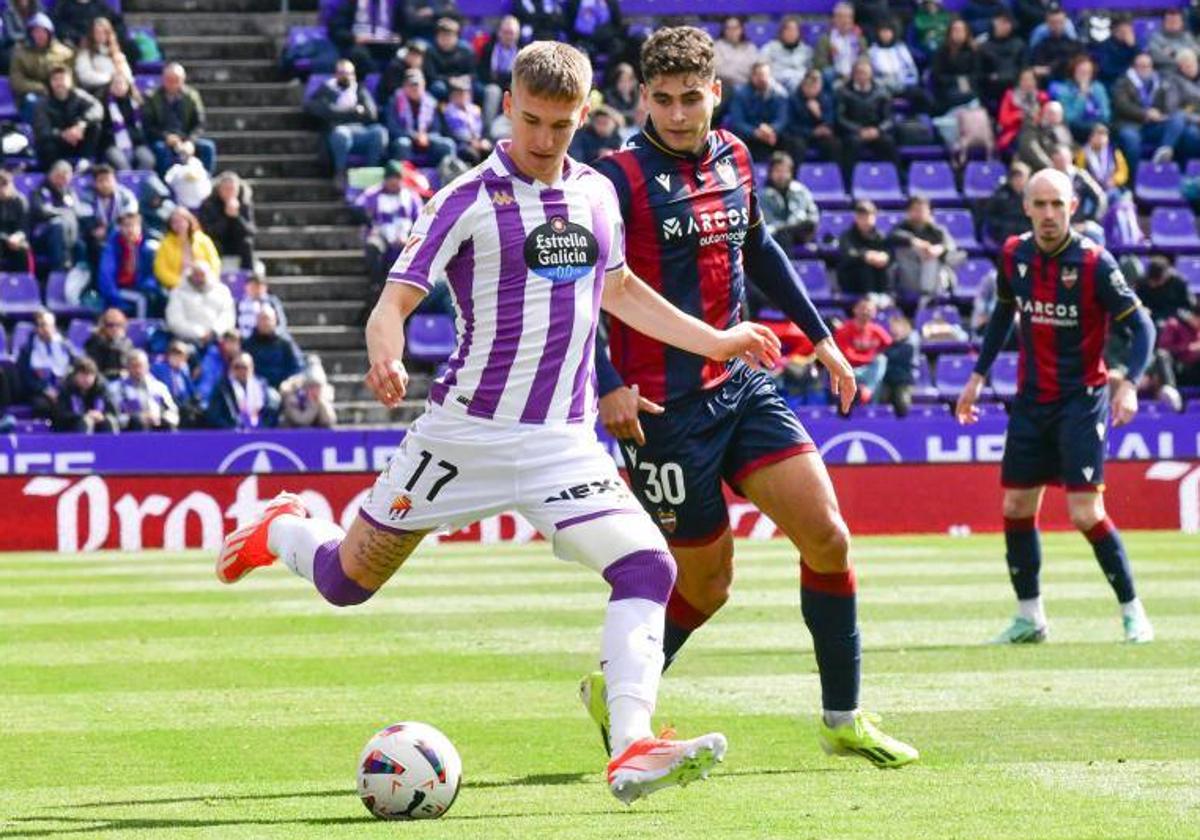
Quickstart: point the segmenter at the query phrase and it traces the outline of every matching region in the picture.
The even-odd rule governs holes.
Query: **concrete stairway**
[[[405,421],[416,417],[428,383],[416,375],[408,405],[391,413],[374,403],[361,381],[367,366],[362,328],[356,324],[368,290],[359,229],[332,182],[323,154],[323,137],[301,111],[302,84],[282,79],[277,60],[288,26],[316,23],[317,0],[289,0],[289,14],[282,14],[280,0],[125,0],[123,7],[130,24],[154,26],[166,58],[184,63],[190,83],[200,91],[208,112],[208,134],[218,147],[218,170],[233,170],[247,179],[254,190],[259,235],[258,248],[276,294],[285,302],[293,334],[304,351],[320,354],[335,386],[340,421],[345,424]]]

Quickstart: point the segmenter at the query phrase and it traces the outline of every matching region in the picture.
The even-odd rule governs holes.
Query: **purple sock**
[[[667,552],[656,550],[642,550],[623,556],[603,570],[603,576],[612,588],[610,600],[615,601],[634,598],[642,598],[660,604],[666,604],[674,582],[676,570],[673,557]]]
[[[376,592],[364,588],[346,575],[342,568],[339,553],[340,541],[329,541],[316,549],[313,567],[315,586],[327,601],[336,606],[347,606],[361,604],[370,598]]]

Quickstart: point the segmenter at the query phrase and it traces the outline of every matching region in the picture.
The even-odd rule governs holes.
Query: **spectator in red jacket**
[[[1039,89],[1036,75],[1031,68],[1025,68],[1019,75],[1016,85],[1004,93],[999,107],[998,120],[999,132],[995,149],[1002,152],[1008,150],[1016,140],[1026,122],[1034,122],[1041,113],[1042,105],[1050,99],[1048,93]]]
[[[882,351],[892,343],[892,337],[884,327],[876,321],[877,307],[870,297],[863,297],[854,305],[853,318],[840,326],[834,334],[835,342],[855,369],[855,374],[860,386],[860,397],[862,402],[869,402],[882,380],[887,368],[887,357]]]

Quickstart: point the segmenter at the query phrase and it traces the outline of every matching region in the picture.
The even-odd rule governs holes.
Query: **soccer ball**
[[[358,772],[358,792],[366,808],[379,819],[390,820],[436,819],[449,810],[459,792],[462,769],[460,756],[448,738],[436,728],[420,722],[401,722],[380,730],[367,743],[359,759]]]

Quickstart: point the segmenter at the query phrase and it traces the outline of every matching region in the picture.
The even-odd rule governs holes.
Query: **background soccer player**
[[[1071,522],[1086,536],[1121,605],[1125,638],[1130,642],[1151,642],[1154,633],[1135,591],[1129,559],[1101,496],[1110,398],[1109,375],[1102,357],[1111,323],[1126,325],[1133,331],[1124,376],[1111,391],[1111,414],[1114,425],[1127,424],[1138,412],[1136,385],[1147,365],[1154,342],[1154,325],[1125,281],[1112,255],[1069,227],[1078,202],[1067,174],[1045,169],[1029,179],[1023,202],[1034,231],[1006,240],[1002,253],[995,309],[988,324],[976,366],[957,403],[958,421],[971,424],[979,417],[976,405],[990,366],[1007,341],[1018,313],[1020,344],[1018,392],[1010,413],[1001,473],[1007,563],[1018,602],[1018,614],[996,643],[1043,642],[1049,631],[1039,588],[1041,553],[1037,519],[1045,484],[1064,484]]]
[[[613,312],[609,333],[611,357],[599,350],[600,416],[609,432],[621,440],[635,493],[665,532],[678,565],[678,578],[668,603],[664,651],[668,665],[689,636],[728,599],[733,573],[733,543],[721,480],[746,495],[788,535],[801,554],[801,611],[813,637],[822,688],[821,744],[832,753],[863,756],[879,766],[901,766],[917,759],[917,750],[882,733],[858,708],[860,656],[855,579],[849,557],[849,533],[825,467],[809,436],[765,374],[665,346]],[[853,372],[808,297],[789,260],[767,232],[755,194],[751,157],[745,145],[727,131],[710,131],[713,109],[721,97],[711,37],[695,27],[660,28],[643,46],[643,97],[650,119],[630,147],[595,164],[615,185],[627,227],[627,257],[634,271],[677,306],[721,329],[740,320],[746,274],[809,336],[845,411],[851,406],[857,389]],[[603,680],[597,673],[585,679],[581,689],[590,712],[604,731]]]
[[[681,313],[627,272],[623,251],[623,227],[611,185],[591,169],[564,157],[575,131],[586,117],[592,72],[585,56],[565,44],[539,41],[521,50],[514,63],[512,92],[504,95],[504,111],[513,123],[512,136],[481,164],[444,188],[426,206],[368,322],[369,386],[383,405],[396,406],[405,395],[404,323],[435,281],[446,276],[458,310],[458,345],[445,373],[433,384],[427,406],[372,489],[347,533],[331,522],[309,519],[296,496],[278,497],[260,520],[230,535],[218,563],[218,576],[227,583],[278,558],[337,606],[363,603],[384,584],[430,530],[458,528],[501,510],[517,509],[550,540],[557,555],[601,572],[612,588],[602,639],[602,664],[609,683],[615,754],[606,772],[611,791],[626,803],[668,785],[702,777],[726,749],[719,733],[685,741],[653,738],[650,726],[661,670],[664,607],[675,575],[673,560],[653,523],[631,498],[594,431],[593,341],[601,306],[660,339],[703,355],[774,364],[779,342],[764,326],[740,325],[722,331]]]

